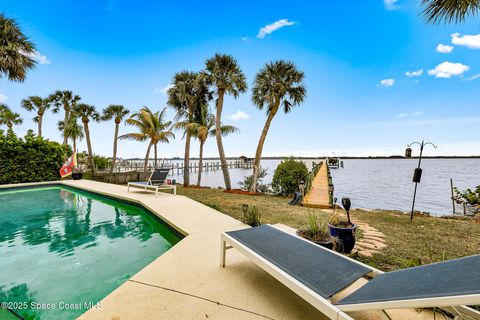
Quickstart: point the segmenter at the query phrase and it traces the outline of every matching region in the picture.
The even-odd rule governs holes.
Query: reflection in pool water
[[[179,241],[179,237],[163,223],[141,208],[86,192],[64,187],[46,187],[42,188],[0,191],[0,301],[12,302],[12,308],[25,319],[74,319],[91,307],[120,285]],[[34,310],[40,308],[49,310]]]

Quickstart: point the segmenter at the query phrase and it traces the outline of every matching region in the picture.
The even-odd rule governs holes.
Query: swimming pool
[[[0,190],[0,302],[7,302],[9,307],[26,319],[74,319],[90,308],[101,308],[99,301],[136,273],[169,249],[181,239],[180,235],[152,214],[139,206],[73,188],[58,185],[34,188]]]

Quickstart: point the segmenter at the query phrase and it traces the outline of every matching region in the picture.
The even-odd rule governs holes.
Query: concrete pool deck
[[[219,266],[221,232],[246,228],[248,226],[224,214],[184,196],[162,193],[156,198],[152,192],[145,192],[140,189],[128,193],[126,186],[116,185],[86,180],[78,181],[63,181],[59,183],[85,190],[140,203],[186,236],[177,244],[116,289],[101,301],[101,309],[91,309],[78,318],[82,320],[99,319],[117,320],[134,319],[262,319],[327,319],[321,313],[235,250],[228,250],[226,269]],[[424,311],[420,313],[412,310],[396,310],[387,312],[394,319],[433,319],[430,312]],[[382,319],[378,312],[351,314],[357,319]]]

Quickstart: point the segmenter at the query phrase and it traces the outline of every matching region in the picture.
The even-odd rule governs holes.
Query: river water
[[[347,196],[351,198],[352,206],[358,208],[381,209],[390,209],[406,211],[411,210],[414,187],[412,180],[413,172],[418,163],[418,159],[344,159],[344,169],[331,169],[335,191],[335,196],[339,199]],[[455,186],[462,190],[480,185],[480,159],[460,159],[422,159],[422,165],[423,173],[421,183],[418,184],[416,204],[415,209],[437,215],[447,215],[452,213],[452,206],[450,184],[451,177]],[[223,176],[221,170],[216,171],[202,172],[202,185],[212,187],[224,187]],[[238,181],[243,181],[244,177],[251,174],[252,169],[229,169],[233,188],[239,188]],[[269,175],[264,179],[264,183],[270,183],[275,169],[281,161],[277,160],[262,160],[262,167],[267,169]],[[182,175],[175,172],[172,177],[182,183]],[[196,183],[197,173],[191,172],[191,184]],[[310,169],[314,160],[303,160]]]

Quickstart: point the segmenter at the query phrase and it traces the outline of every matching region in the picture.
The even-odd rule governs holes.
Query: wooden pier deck
[[[329,187],[328,166],[326,162],[324,161],[315,177],[312,182],[312,185],[310,189],[306,194],[302,202],[302,206],[314,208],[331,208],[332,206],[330,200]]]

